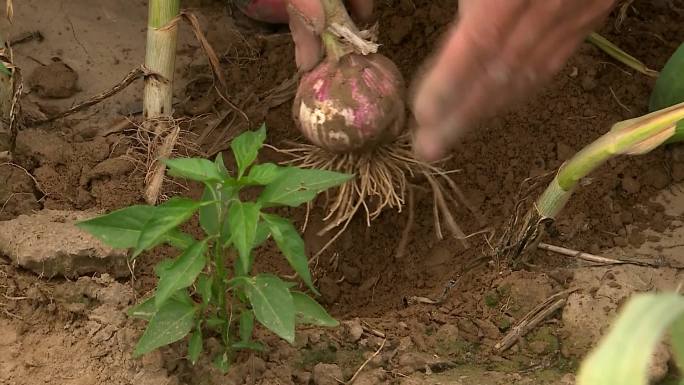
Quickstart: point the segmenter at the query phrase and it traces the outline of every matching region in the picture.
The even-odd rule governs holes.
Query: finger
[[[481,103],[484,97],[473,98],[474,95],[481,95],[492,88],[486,83],[499,82],[508,78],[507,74],[501,71],[501,67],[494,66],[493,62],[508,37],[508,33],[527,4],[527,1],[493,0],[486,3],[472,4],[467,7],[467,12],[461,15],[462,19],[458,26],[453,27],[449,37],[426,76],[420,80],[415,95],[413,104],[417,127],[414,146],[418,155],[427,160],[435,160],[443,155],[450,146],[461,137],[476,118],[473,112],[488,106],[468,107],[476,103]],[[500,92],[494,92],[493,97],[499,97]]]
[[[372,16],[373,12],[373,0],[348,0],[349,9],[354,18],[361,22],[366,22],[370,20]]]
[[[325,28],[325,13],[324,8],[320,0],[288,0],[288,11],[290,17],[295,16],[299,17],[309,29],[314,33],[320,35]]]
[[[322,42],[319,35],[323,30],[325,22],[325,15],[321,3],[317,0],[290,0],[288,7],[290,29],[295,47],[295,58],[296,64],[299,70],[305,72],[310,70],[315,67],[321,59],[323,54]]]

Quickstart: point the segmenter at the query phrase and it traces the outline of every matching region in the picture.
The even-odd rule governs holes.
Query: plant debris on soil
[[[301,329],[293,346],[260,329],[256,335],[268,346],[265,352],[240,355],[227,375],[215,370],[206,356],[194,367],[185,360],[186,344],[176,344],[135,360],[130,354],[145,325],[126,316],[126,309],[148,294],[155,286],[154,264],[172,255],[171,248],[161,247],[140,257],[127,275],[100,265],[79,278],[66,274],[40,275],[16,265],[10,255],[0,255],[0,384],[334,384],[354,378],[354,384],[573,384],[577,364],[605,331],[625,298],[636,292],[675,289],[683,276],[684,146],[662,147],[645,156],[614,159],[584,181],[544,242],[604,257],[660,261],[651,265],[600,265],[537,249],[525,265],[512,269],[508,261],[492,259],[492,246],[521,199],[525,180],[550,174],[569,157],[609,129],[614,122],[645,114],[654,80],[620,65],[589,44],[585,44],[541,93],[473,130],[456,149],[445,168],[462,170],[452,176],[486,220],[484,228],[466,210],[453,213],[470,239],[467,251],[457,239],[436,240],[430,192],[416,189],[413,232],[401,259],[394,258],[408,212],[386,211],[368,227],[364,218],[357,218],[311,268],[324,305],[343,324],[338,329]],[[0,164],[0,233],[4,236],[12,219],[46,210],[103,212],[143,202],[145,168],[135,127],[127,120],[140,117],[142,82],[135,82],[120,93],[74,115],[34,127],[29,122],[50,117],[113,86],[144,60],[147,3],[129,0],[52,2],[26,0],[15,3],[14,25],[1,24],[13,37],[39,30],[44,39],[27,40],[13,47],[16,63],[28,77],[22,102],[26,126],[19,133],[15,158]],[[216,96],[208,63],[187,25],[181,27],[177,63],[176,115],[181,119],[183,141],[177,155],[226,151],[230,135],[265,121],[269,144],[277,148],[299,138],[292,120],[288,87],[295,72],[293,45],[286,26],[267,26],[248,20],[224,1],[194,0],[183,5],[196,11],[208,40],[220,57],[230,99],[246,113],[250,122]],[[414,79],[421,63],[434,50],[456,11],[457,0],[377,2],[381,52],[395,62],[407,80]],[[664,1],[634,0],[618,30],[614,15],[599,32],[652,68],[660,68],[684,38],[684,24]],[[313,256],[329,239],[315,235],[325,212],[313,206],[304,236],[308,253]],[[669,347],[663,345],[654,359],[650,374],[655,381],[673,375]],[[170,179],[163,185],[163,196],[202,194],[198,185]],[[258,270],[292,274],[284,262],[275,258],[259,258]],[[303,226],[306,213],[304,209],[281,212]],[[505,350],[497,348],[505,336],[524,329]],[[283,161],[283,156],[275,151],[263,153],[261,161]],[[57,220],[51,226],[36,226],[35,231],[62,231]],[[563,292],[563,303],[554,308],[534,309],[546,302],[552,306]],[[276,256],[276,248],[268,244],[258,252]],[[529,330],[517,327],[539,315]],[[198,224],[190,223],[185,231],[196,233]],[[206,351],[212,352],[220,346],[209,341]],[[434,301],[408,301],[417,297]]]

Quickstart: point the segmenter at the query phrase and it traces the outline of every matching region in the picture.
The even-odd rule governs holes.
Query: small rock
[[[387,384],[387,375],[385,370],[379,368],[374,370],[366,371],[361,372],[355,380],[353,385],[372,385]]]
[[[445,370],[452,366],[452,363],[435,357],[432,355],[427,353],[413,352],[408,352],[401,355],[398,360],[398,364],[402,371],[409,373],[417,371],[424,371],[429,370],[433,372],[440,372]]]
[[[626,176],[622,180],[621,185],[623,190],[630,194],[635,194],[639,192],[641,187],[639,182],[634,178]]]
[[[574,385],[575,383],[575,375],[571,373],[567,373],[569,374],[565,374],[560,380],[560,385]]]
[[[145,369],[151,371],[158,371],[163,369],[164,364],[163,353],[159,350],[155,350],[142,356],[142,364]]]
[[[315,385],[339,385],[339,381],[344,381],[342,370],[337,364],[331,364],[319,363],[314,367],[313,372],[312,378]]]
[[[621,220],[622,224],[629,225],[627,224],[632,224],[634,221],[633,214],[629,211],[622,211],[620,215]]]
[[[598,84],[598,83],[595,77],[587,75],[582,78],[581,84],[582,88],[586,91],[590,91],[596,88]]]
[[[244,364],[248,371],[258,377],[266,371],[266,365],[265,361],[256,355],[252,355]]]
[[[459,336],[459,329],[457,325],[447,323],[441,326],[440,327],[435,334],[435,338],[439,341],[442,341],[446,343],[452,343],[458,340]]]
[[[598,244],[594,243],[592,244],[591,244],[589,248],[589,252],[592,254],[597,255],[601,252],[600,246]]]
[[[475,319],[475,322],[478,326],[486,338],[493,340],[497,340],[501,338],[501,333],[498,327],[491,321],[487,319]]]
[[[318,284],[322,299],[324,303],[330,305],[335,303],[339,298],[341,294],[341,291],[338,284],[329,276],[326,276],[319,280]]]
[[[0,254],[6,254],[14,263],[47,277],[53,277],[59,275],[70,277],[77,277],[81,275],[96,273],[109,273],[118,277],[128,276],[130,272],[126,262],[127,255],[126,250],[119,250],[110,248],[95,238],[76,227],[75,223],[92,217],[93,213],[50,210],[43,210],[32,215],[22,215],[10,221],[0,222]]]
[[[33,91],[42,98],[67,98],[73,96],[77,91],[78,74],[70,67],[61,61],[55,61],[45,66],[39,66],[32,72],[28,79],[28,83]]]
[[[412,372],[425,369],[429,362],[431,362],[432,358],[429,354],[416,352],[408,352],[403,354],[399,358],[398,363],[399,367],[403,370],[408,370]]]
[[[658,169],[652,170],[648,172],[644,175],[644,183],[649,185],[657,189],[661,190],[666,188],[670,184],[671,180],[669,175],[663,169],[659,168]]]
[[[292,377],[295,383],[299,385],[309,385],[312,379],[312,375],[311,372],[301,370],[297,370],[293,372]]]
[[[130,174],[134,170],[135,166],[131,160],[122,156],[120,157],[107,159],[93,167],[88,173],[84,184],[88,184],[94,179],[98,179],[104,177],[111,177]]]
[[[626,238],[621,236],[616,236],[618,237],[614,237],[613,239],[615,246],[621,247],[625,247],[629,244]]]
[[[343,322],[345,329],[345,333],[350,343],[356,343],[360,339],[363,334],[363,328],[358,318],[354,319],[355,320],[347,321]]]
[[[684,162],[677,162],[672,164],[672,176],[675,182],[680,182],[684,181]]]
[[[361,270],[358,268],[345,263],[340,266],[340,270],[345,278],[346,282],[355,285],[359,285],[361,282]]]

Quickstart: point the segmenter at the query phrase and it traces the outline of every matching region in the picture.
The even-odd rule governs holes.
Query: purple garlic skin
[[[383,55],[377,54],[366,55],[348,54],[336,62],[324,61],[311,71],[304,75],[300,81],[293,108],[294,117],[299,129],[308,140],[315,145],[334,153],[344,153],[368,151],[397,138],[405,129],[406,116],[404,80],[394,63]]]

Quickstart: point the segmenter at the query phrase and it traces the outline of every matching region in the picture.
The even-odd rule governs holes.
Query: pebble
[[[292,376],[295,383],[299,385],[309,385],[312,379],[312,374],[309,372],[301,370],[296,370],[293,374]]]
[[[455,342],[459,337],[459,330],[456,325],[447,323],[441,326],[436,332],[435,337],[438,341],[449,343]]]
[[[319,280],[318,286],[321,293],[323,302],[326,304],[334,304],[339,298],[341,294],[341,291],[338,284],[329,276],[326,276]]]
[[[671,180],[669,175],[662,169],[657,169],[649,172],[644,175],[644,183],[650,185],[659,190],[664,189],[669,186]]]
[[[338,380],[344,380],[342,371],[340,367],[335,364],[331,364],[319,363],[314,367],[313,372],[312,378],[315,385],[339,385]]]
[[[684,181],[684,162],[677,162],[672,165],[672,175],[673,179],[677,182],[680,182]]]
[[[361,282],[361,270],[357,267],[346,264],[342,264],[339,269],[344,276],[346,281],[354,285],[359,285]]]
[[[620,214],[621,222],[626,225],[631,224],[634,222],[634,218],[632,213],[629,211],[624,211]]]
[[[639,182],[634,178],[630,177],[624,177],[622,180],[621,185],[623,190],[630,194],[635,194],[639,192],[641,187]]]
[[[596,88],[598,84],[598,83],[595,77],[587,75],[588,76],[583,77],[581,83],[582,88],[586,91],[590,91]]]
[[[363,334],[363,328],[358,318],[353,320],[342,322],[345,326],[345,333],[348,338],[349,342],[356,343],[360,339]]]
[[[619,237],[614,237],[613,239],[615,246],[624,247],[625,247],[629,244],[628,243],[627,239],[621,236],[617,236]]]

